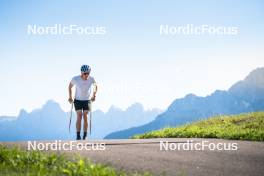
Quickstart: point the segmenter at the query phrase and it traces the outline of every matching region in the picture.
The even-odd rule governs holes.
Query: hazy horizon
[[[149,108],[144,107],[144,105],[140,102],[134,102],[123,108],[115,105],[111,105],[108,109],[105,110],[98,108],[95,110],[92,111],[96,111],[98,110],[104,112],[102,113],[107,113],[113,108],[117,108],[117,109],[122,111],[126,111],[130,108],[135,105],[140,104],[141,107],[142,105],[143,110],[146,111],[158,110],[161,113],[167,110],[168,106],[164,109],[159,108],[155,107]],[[30,113],[34,111],[35,110],[42,109],[47,103],[51,101],[57,103],[64,112],[70,112],[70,110],[69,108],[65,110],[62,108],[60,104],[56,100],[52,99],[48,99],[42,104],[38,107],[35,107],[37,108],[30,110],[32,111],[28,111],[24,108],[21,108],[18,113],[17,115],[12,115],[18,117],[20,112],[24,110],[28,113]],[[207,95],[201,96],[193,93],[189,93],[181,97],[173,99],[173,100],[170,104],[177,99],[179,99],[183,98],[189,94],[193,94],[198,97],[205,97],[210,95],[214,93],[216,91],[221,89],[215,89],[215,90]],[[238,80],[231,85],[230,87],[232,86],[243,79],[239,80]],[[264,69],[264,67],[259,67],[255,69],[253,70],[255,70],[259,68]],[[3,116],[8,116],[9,115],[0,115],[0,117]],[[228,89],[224,90],[221,91],[228,91]],[[250,73],[253,71],[252,69]],[[250,74],[246,75],[247,76]]]

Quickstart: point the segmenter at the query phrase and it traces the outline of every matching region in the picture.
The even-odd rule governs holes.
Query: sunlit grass
[[[170,138],[174,137],[183,138],[219,138],[228,139],[245,140],[260,141],[264,141],[264,112],[253,112],[251,113],[246,113],[237,115],[223,116],[216,116],[208,119],[177,127],[173,128],[164,128],[160,130],[153,131],[138,135],[133,136],[133,138]]]
[[[111,167],[99,164],[95,164],[86,159],[81,158],[76,155],[71,157],[66,155],[51,153],[43,153],[39,151],[28,151],[22,150],[18,148],[9,148],[0,144],[0,175],[5,175],[10,176],[15,175],[15,176],[19,175],[36,176],[36,175],[41,176],[51,175],[52,176],[60,176],[62,175],[73,176],[122,176],[133,175],[137,176],[144,175],[151,175],[148,173],[127,173],[123,171],[117,171]]]

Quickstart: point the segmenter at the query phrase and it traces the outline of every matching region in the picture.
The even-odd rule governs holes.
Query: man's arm
[[[72,95],[72,87],[74,86],[70,81],[68,88],[69,98],[68,99],[69,103],[72,103],[73,102]]]
[[[93,94],[91,100],[94,101],[95,101],[96,95],[98,88],[97,84],[96,83],[95,81],[94,85],[94,89]]]

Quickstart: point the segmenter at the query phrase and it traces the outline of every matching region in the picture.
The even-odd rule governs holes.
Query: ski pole
[[[71,106],[70,118],[69,125],[69,132],[70,134],[71,121],[72,117],[73,103],[72,101]]]
[[[89,131],[91,136],[92,123],[92,103],[91,101],[90,112],[90,126]]]

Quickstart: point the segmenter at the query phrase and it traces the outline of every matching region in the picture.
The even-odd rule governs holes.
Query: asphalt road
[[[66,151],[62,149],[58,150],[60,152],[66,152],[67,154],[78,153],[83,157],[87,157],[94,162],[110,165],[118,169],[129,171],[148,171],[155,175],[166,175],[170,176],[185,175],[210,176],[216,175],[241,176],[245,175],[264,176],[264,142],[256,142],[214,139],[198,139],[174,138],[166,139],[162,139],[141,139],[113,140],[81,141],[80,146],[86,146],[87,150],[84,147],[81,151],[76,149],[70,151]],[[27,149],[28,145],[27,141],[23,142],[1,142],[12,146],[17,145]],[[53,143],[56,141],[36,141],[37,146],[44,146],[40,143]],[[57,145],[57,147],[65,143],[69,143],[69,141],[57,141],[57,144],[53,144],[53,147]],[[216,149],[217,144],[220,149],[226,147],[228,151]],[[165,150],[166,140],[168,142],[169,150]],[[202,142],[206,145],[204,149],[200,151]],[[162,150],[160,141],[163,141]],[[199,148],[194,149],[194,144]]]

